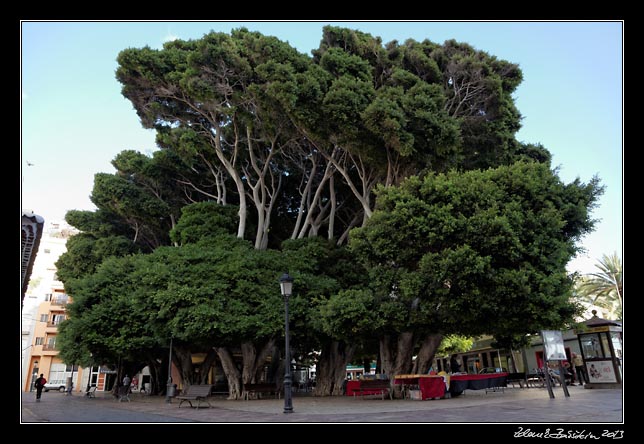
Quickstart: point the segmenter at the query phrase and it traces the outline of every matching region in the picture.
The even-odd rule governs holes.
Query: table
[[[360,395],[360,380],[348,380],[346,384],[345,395],[348,396]],[[380,395],[382,391],[380,390],[369,390],[367,389],[362,392],[363,395]]]
[[[403,387],[403,394],[405,391],[405,387],[408,387],[412,385],[417,385],[421,393],[421,400],[439,398],[443,398],[445,394],[445,384],[443,376],[423,374],[411,374],[409,375],[396,375],[394,378],[394,384],[401,384]]]
[[[499,372],[501,373],[477,374],[451,375],[450,382],[450,392],[453,397],[458,396],[466,389],[476,390],[487,389],[491,389],[497,387],[506,387],[508,372]]]

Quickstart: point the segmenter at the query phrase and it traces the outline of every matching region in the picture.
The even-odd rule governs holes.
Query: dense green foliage
[[[521,121],[511,96],[523,77],[518,67],[465,44],[449,41],[441,45],[427,41],[390,42],[383,45],[380,38],[348,29],[326,26],[319,48],[309,57],[299,53],[287,43],[243,28],[229,34],[211,33],[198,40],[167,42],[161,50],[131,48],[120,52],[117,78],[123,85],[123,93],[134,106],[144,126],[157,129],[159,146],[193,173],[176,179],[203,198],[239,205],[238,237],[252,238],[245,224],[253,222],[255,248],[279,247],[281,239],[321,235],[346,243],[348,230],[372,214],[374,186],[396,184],[409,175],[432,171],[481,168],[511,163],[519,159],[550,160],[547,151],[536,145],[522,145],[514,137]],[[281,220],[274,239],[271,234],[272,219]],[[134,210],[146,204],[137,199],[127,207]]]
[[[576,252],[575,240],[592,229],[593,223],[588,214],[601,191],[595,179],[586,185],[576,182],[567,186],[544,164],[519,162],[511,166],[465,173],[429,174],[423,180],[412,176],[399,187],[380,188],[377,210],[365,226],[352,232],[351,248],[369,269],[372,276],[374,305],[378,307],[384,328],[395,331],[431,327],[436,331],[470,335],[491,334],[504,336],[519,332],[533,332],[546,328],[556,328],[571,320],[575,308],[569,303],[572,282],[564,267]]]

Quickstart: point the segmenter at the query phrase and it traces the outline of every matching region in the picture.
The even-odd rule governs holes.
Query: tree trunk
[[[394,397],[401,398],[400,386],[394,385],[393,380],[394,376],[398,374],[409,374],[412,368],[412,359],[414,343],[414,334],[411,332],[401,332],[396,338],[391,335],[385,335],[380,338],[380,351],[382,363],[382,370],[390,379]]]
[[[168,362],[164,359],[168,359],[168,356],[167,356],[159,362],[157,359],[152,359],[146,362],[150,373],[150,394],[157,395],[165,394],[167,388],[168,370]],[[179,369],[179,361],[173,359],[175,366]],[[117,380],[114,386],[121,385],[122,378],[121,381]],[[142,388],[142,380],[140,384]]]
[[[216,351],[212,348],[208,350],[206,357],[199,367],[199,379],[196,383],[203,384],[208,384],[208,377],[210,370],[216,362],[217,356]]]
[[[315,208],[319,206],[322,196],[326,182],[333,176],[334,173],[331,162],[328,162],[323,176],[320,183],[318,185],[315,194],[312,199],[308,206],[307,215],[300,231],[297,238],[304,238],[307,232],[311,227],[314,221]]]
[[[310,200],[309,198],[314,178],[317,172],[317,155],[312,155],[311,158],[312,165],[304,190],[300,192],[300,204],[298,210],[298,214],[295,225],[291,234],[291,239],[295,239],[298,235],[306,207],[306,203]],[[302,170],[303,168],[302,181],[304,181],[307,177],[306,172],[306,168],[303,164]]]
[[[275,382],[277,387],[280,388],[282,383],[279,381],[283,380],[283,369],[280,364],[282,360],[281,358],[280,349],[276,346],[272,346],[274,347],[270,350],[271,356],[271,362],[268,368],[268,373],[267,378],[265,382]]]
[[[336,169],[344,178],[346,183],[363,208],[365,221],[369,219],[374,211],[371,208],[369,195],[376,182],[369,177],[370,173],[364,165],[361,158],[355,159],[340,148],[336,146],[331,154],[323,153],[327,159],[331,162]],[[363,192],[359,191],[353,180],[352,173],[357,172],[361,182]],[[335,157],[338,152],[338,157],[343,158],[350,157],[349,165],[344,165]]]
[[[316,384],[313,396],[320,396],[343,395],[343,384],[346,377],[346,366],[351,360],[357,346],[351,344],[347,344],[343,341],[332,341],[323,347],[316,366]]]
[[[168,365],[163,360],[161,364],[155,359],[149,363],[149,367],[151,376],[151,394],[159,394],[163,393],[162,389],[166,387],[165,382],[167,379],[167,371]]]
[[[352,228],[356,226],[361,214],[359,211],[354,214],[354,216],[349,224],[343,233],[339,238],[337,242],[338,247],[339,246],[345,243],[348,239],[349,233]]]
[[[190,349],[183,347],[174,345],[173,347],[172,354],[173,362],[179,371],[183,384],[184,388],[187,389],[193,382],[193,374],[192,355]]]
[[[336,214],[337,202],[335,191],[334,176],[332,175],[329,180],[329,191],[331,206],[330,215],[329,213],[328,231],[327,238],[330,240],[334,239],[334,226]]]
[[[247,184],[251,188],[253,202],[257,211],[257,227],[255,241],[255,249],[261,250],[266,248],[268,244],[268,234],[270,227],[270,215],[281,186],[281,172],[278,176],[277,185],[275,183],[275,177],[271,168],[273,156],[277,152],[276,139],[271,140],[270,150],[264,159],[258,158],[252,144],[251,129],[248,125],[246,129],[247,144],[249,156],[250,169],[242,167]],[[253,171],[256,176],[254,185],[253,182]],[[270,189],[266,179],[270,177]]]
[[[257,382],[256,377],[259,371],[264,365],[269,354],[273,349],[275,340],[271,338],[264,343],[259,353],[258,354],[254,343],[246,341],[241,344],[243,366],[242,371],[242,381],[244,384],[255,383]]]
[[[241,399],[242,395],[241,386],[241,375],[234,362],[233,357],[229,349],[224,347],[217,347],[216,350],[218,356],[221,362],[223,370],[227,380],[229,389],[229,395],[228,399]]]
[[[238,145],[239,140],[237,134],[235,135],[234,148],[231,162],[225,155],[221,145],[221,129],[217,121],[214,122],[215,134],[210,134],[211,139],[214,141],[215,153],[229,175],[233,180],[236,186],[239,197],[239,220],[237,237],[243,239],[245,230],[247,213],[247,205],[244,182],[241,176],[235,167],[235,159],[239,150]]]
[[[260,352],[257,359],[258,365],[256,365],[255,378],[254,380],[257,382],[268,383],[273,381],[270,376],[271,374],[271,369],[270,367],[273,363],[268,364],[266,361],[269,356],[273,357],[277,348],[275,344],[275,340],[271,339],[270,341],[265,344],[263,349]]]
[[[412,373],[415,374],[424,374],[428,372],[436,352],[441,343],[443,338],[443,334],[428,334],[423,341],[414,363]]]
[[[368,358],[364,358],[363,361],[363,365],[364,373],[366,374],[371,372],[371,360]]]
[[[242,361],[242,372],[241,376],[243,384],[255,383],[254,379],[255,375],[254,371],[256,358],[256,350],[254,344],[251,342],[247,341],[241,343]]]

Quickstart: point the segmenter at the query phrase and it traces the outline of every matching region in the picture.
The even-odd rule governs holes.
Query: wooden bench
[[[179,396],[176,396],[176,399],[180,399],[179,408],[183,402],[188,402],[193,408],[192,401],[197,401],[197,410],[202,402],[206,402],[210,408],[211,406],[207,398],[211,393],[212,385],[190,385],[185,393]]]
[[[279,400],[281,395],[280,390],[278,390],[275,384],[265,383],[257,383],[255,384],[245,384],[243,388],[243,395],[244,399],[249,400],[249,394],[253,393],[257,394],[266,393],[274,393]]]
[[[383,400],[386,392],[389,396],[393,400],[392,396],[389,379],[377,379],[373,380],[369,379],[361,379],[358,392],[359,392],[361,397],[364,397],[365,392],[379,392]],[[366,393],[369,394],[374,394],[372,393]],[[355,391],[354,396],[355,398]]]

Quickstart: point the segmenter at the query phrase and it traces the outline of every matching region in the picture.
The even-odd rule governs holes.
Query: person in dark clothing
[[[44,378],[44,374],[40,374],[40,377],[36,379],[34,383],[36,390],[36,402],[40,402],[41,395],[44,387],[47,382],[46,378]]]
[[[458,373],[461,371],[461,367],[456,357],[456,355],[452,355],[451,359],[450,360],[450,369],[451,373]]]

